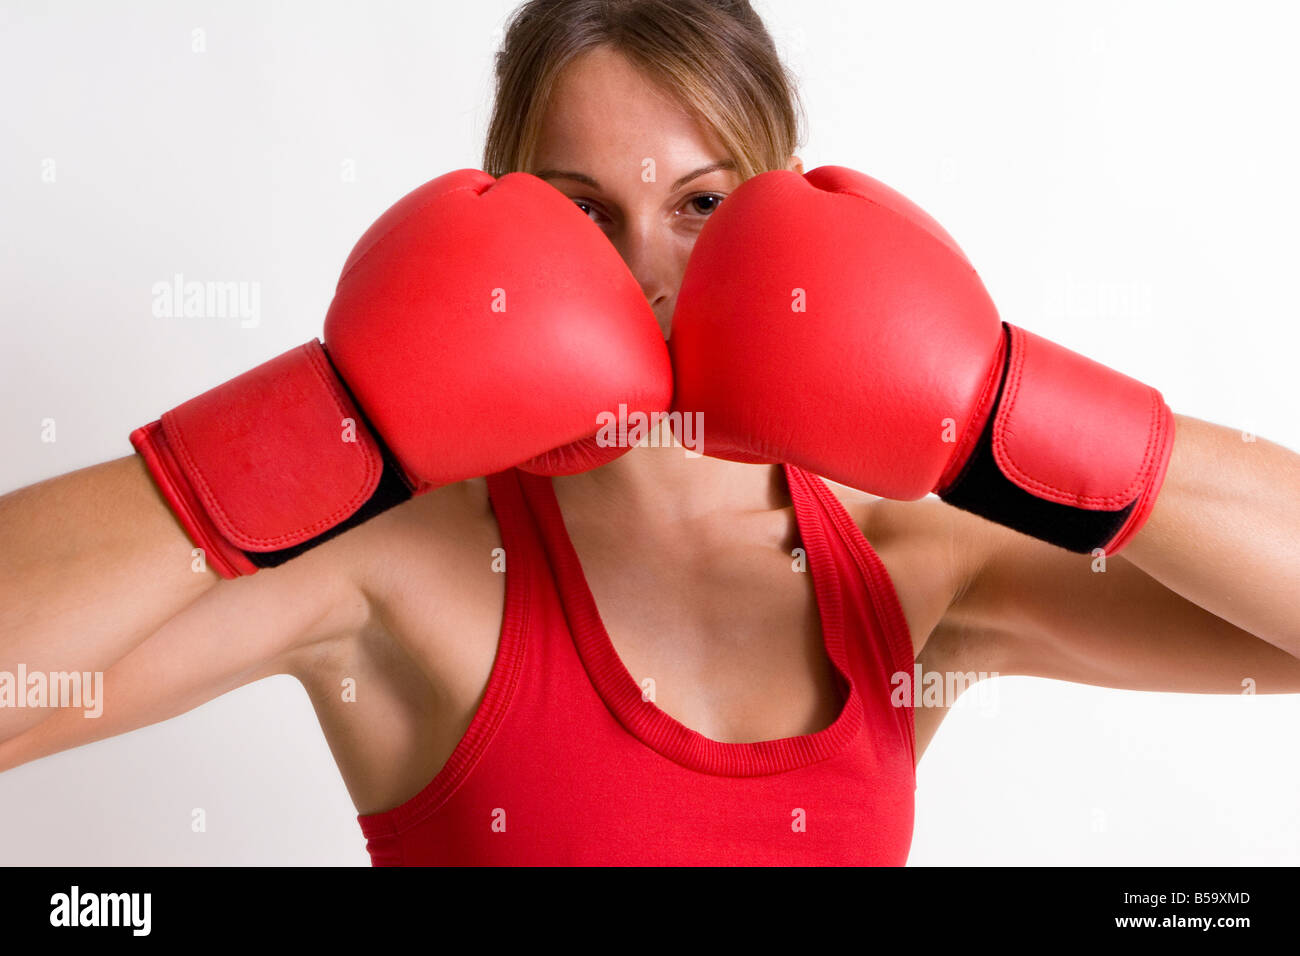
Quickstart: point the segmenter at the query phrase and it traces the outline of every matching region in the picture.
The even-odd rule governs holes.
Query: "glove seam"
[[[420,205],[406,214],[401,220],[395,223],[380,237],[372,243],[369,249],[340,276],[338,286],[342,285],[352,273],[361,267],[378,249],[389,241],[397,230],[408,223],[411,219],[437,203],[441,202],[449,195],[460,192],[471,192],[482,195],[476,188],[468,186],[460,186],[451,188],[433,195]]]
[[[371,437],[363,422],[358,421],[360,435],[364,437],[367,450],[358,448],[357,452],[361,454],[365,470],[360,490],[349,497],[347,503],[338,507],[324,518],[319,518],[295,530],[269,537],[252,535],[238,528],[204,475],[190,451],[179,424],[169,412],[163,419],[165,431],[178,456],[183,460],[187,477],[194,486],[205,506],[221,523],[220,530],[230,542],[242,548],[259,551],[300,543],[332,527],[356,511],[369,497],[377,480],[374,455],[366,452],[378,450],[370,446]],[[330,378],[320,366],[320,359],[306,343],[298,348],[308,356],[309,365],[320,381],[337,411],[348,417],[350,409],[341,400],[341,394],[334,389]]]
[[[1063,504],[1109,510],[1126,505],[1139,494],[1147,480],[1156,439],[1160,433],[1157,420],[1162,401],[1154,390],[1150,389],[1146,449],[1133,478],[1123,490],[1107,496],[1081,495],[1033,477],[1016,463],[1005,439],[1005,426],[1013,411],[1023,378],[1023,368],[1029,343],[1023,338],[1013,334],[1007,388],[998,408],[995,412],[996,418],[992,440],[995,459],[1005,470],[1010,478],[1026,490],[1047,493],[1050,500]]]

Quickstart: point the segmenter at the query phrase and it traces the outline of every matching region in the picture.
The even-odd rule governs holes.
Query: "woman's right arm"
[[[210,570],[192,571],[191,543],[155,489],[138,457],[95,466],[15,491],[0,500],[0,671],[102,673],[102,714],[89,718],[84,707],[0,707],[0,772],[29,761],[176,716],[237,687],[273,673],[293,673],[298,656],[320,642],[358,632],[371,613],[352,572],[356,547],[345,534],[277,568],[226,582]]]
[[[549,475],[584,470],[623,454],[628,447],[595,440],[612,408],[641,415],[668,407],[672,391],[670,361],[662,333],[636,281],[604,234],[559,191],[532,176],[492,177],[462,169],[432,180],[403,197],[365,232],[346,262],[325,322],[325,344],[315,338],[191,399],[130,434],[137,455],[18,491],[0,501],[0,670],[105,672],[186,607],[210,594],[266,593],[260,612],[273,615],[283,580],[311,580],[296,565],[377,516],[431,490],[517,465]],[[0,710],[0,740],[12,739],[42,719],[39,709]],[[275,637],[300,633],[298,621]]]
[[[0,671],[17,676],[21,665],[27,674],[63,671],[104,672],[177,613],[220,582],[215,572],[192,570],[191,542],[159,495],[141,459],[134,455],[33,484],[0,497]],[[49,709],[23,706],[0,706],[0,740],[11,738],[49,715]]]

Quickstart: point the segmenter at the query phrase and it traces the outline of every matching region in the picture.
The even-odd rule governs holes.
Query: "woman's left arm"
[[[894,510],[921,507],[948,509],[950,536],[962,552],[963,584],[942,620],[942,630],[978,655],[982,667],[1007,675],[1036,676],[1132,690],[1195,693],[1298,693],[1300,686],[1300,518],[1294,503],[1300,496],[1300,456],[1272,442],[1243,440],[1242,432],[1177,415],[1175,443],[1165,483],[1146,525],[1119,554],[1102,558],[1070,552],[936,501],[876,502],[878,524]]]
[[[1173,591],[1236,626],[1300,658],[1300,455],[1262,438],[1186,416],[1176,415],[1175,441],[1166,478],[1147,523],[1122,552],[1125,558]]]

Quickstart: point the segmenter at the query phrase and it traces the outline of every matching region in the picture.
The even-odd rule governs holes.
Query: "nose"
[[[680,276],[677,266],[673,243],[668,236],[658,236],[648,229],[627,230],[616,247],[636,280],[666,339],[670,333],[672,312]]]

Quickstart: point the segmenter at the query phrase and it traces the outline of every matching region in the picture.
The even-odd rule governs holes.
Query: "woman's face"
[[[654,86],[622,55],[604,46],[576,58],[564,69],[544,119],[534,165],[536,173],[572,199],[602,228],[635,276],[667,339],[677,292],[696,237],[713,210],[740,182],[730,157],[715,135]],[[802,169],[794,158],[790,168]]]

